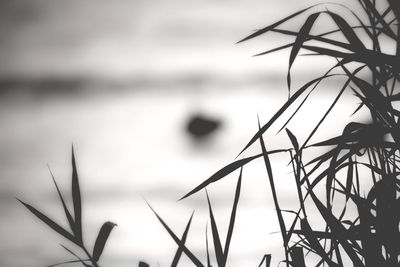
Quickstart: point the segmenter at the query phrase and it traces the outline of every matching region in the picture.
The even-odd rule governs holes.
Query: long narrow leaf
[[[52,178],[54,184],[58,193],[59,197],[63,207],[64,211],[65,214],[69,223],[69,225],[72,231],[74,231],[75,227],[74,226],[74,219],[73,219],[71,214],[68,209],[65,202],[60,190],[54,176],[49,167],[48,167],[50,174]]]
[[[288,260],[287,245],[288,241],[286,236],[286,232],[287,233],[285,224],[280,207],[277,195],[271,164],[267,151],[262,134],[259,139],[263,155],[265,166],[266,168],[270,186],[277,215],[280,228],[283,241],[283,246],[285,250],[285,254],[287,266],[289,266]],[[260,127],[260,122],[258,119],[259,129]]]
[[[206,226],[206,234],[205,232],[206,238],[206,251],[207,263],[207,267],[211,267],[210,256],[209,249],[208,234],[208,223]]]
[[[309,7],[308,7],[292,14],[282,19],[277,22],[270,25],[260,30],[259,30],[252,34],[239,41],[238,43],[240,43],[256,37],[265,33],[273,29],[291,19],[299,15],[316,6],[318,5],[314,5]]]
[[[355,33],[351,26],[347,23],[345,19],[344,19],[340,16],[332,12],[327,12],[332,18],[338,26],[348,41],[349,41],[352,46],[354,46],[353,51],[361,51],[365,50],[365,46],[359,38]]]
[[[42,213],[35,208],[17,198],[18,201],[22,204],[32,213],[43,222],[55,231],[67,239],[76,244],[77,242],[73,235]]]
[[[216,222],[212,209],[212,207],[207,190],[206,191],[207,199],[209,210],[209,215],[211,223],[211,227],[215,252],[216,260],[217,258],[218,267],[224,267],[224,254],[221,243],[220,236]]]
[[[180,248],[181,246],[183,251],[193,263],[195,266],[200,267],[204,267],[204,266],[197,258],[183,243],[170,228],[158,214],[146,200],[146,202],[147,204],[152,211],[155,215],[162,225]]]
[[[229,250],[233,232],[236,217],[236,213],[239,201],[241,189],[242,176],[243,166],[240,171],[235,193],[234,201],[231,213],[230,219],[227,236],[226,239],[224,251],[224,266],[226,266],[226,264],[228,257]]]
[[[105,223],[104,223],[99,232],[96,240],[95,243],[92,256],[93,256],[93,260],[96,262],[99,260],[102,253],[104,249],[106,243],[112,230],[112,229],[117,225],[111,222],[107,222]]]
[[[93,267],[85,262],[87,261],[90,261],[90,259],[87,260],[83,259],[70,249],[65,246],[61,244],[60,245],[61,247],[65,249],[65,250],[79,260],[76,260],[86,267]]]
[[[262,259],[258,267],[262,267],[262,266],[265,261],[265,265],[263,266],[267,267],[270,267],[271,261],[271,256],[270,254],[266,254]]]
[[[61,265],[76,263],[80,262],[81,263],[85,265],[83,266],[91,266],[86,264],[86,263],[83,262],[85,261],[89,261],[89,259],[83,259],[81,260],[74,260],[66,261],[54,264],[49,265],[46,267],[53,267]]]
[[[346,231],[344,227],[328,209],[322,204],[318,198],[314,193],[313,190],[308,190],[311,196],[313,201],[329,227],[334,234],[336,239],[338,240],[347,254],[353,262],[354,266],[358,267],[360,266],[364,266],[354,249],[349,243],[345,235]]]
[[[337,76],[338,75],[331,74],[329,75],[324,75],[312,80],[308,82],[304,85],[291,96],[285,103],[273,116],[267,123],[263,126],[259,130],[251,139],[248,143],[241,151],[239,154],[240,155],[246,150],[264,134],[272,125],[298,98],[311,86],[316,83],[318,83],[322,80],[333,76]]]
[[[229,164],[218,171],[206,180],[192,190],[180,199],[181,200],[186,198],[190,196],[203,189],[210,184],[216,182],[229,174],[245,165],[250,162],[262,156],[262,154],[257,154],[259,155],[252,156],[247,158],[241,159]],[[285,152],[289,151],[286,149],[279,149],[277,150],[273,150],[269,151],[269,154],[273,154]]]
[[[293,45],[292,48],[289,59],[289,64],[287,76],[287,82],[289,90],[290,90],[291,80],[290,75],[290,71],[295,59],[297,56],[303,44],[307,39],[312,27],[314,24],[320,13],[319,12],[313,14],[309,16],[304,24],[301,28]]]
[[[82,223],[81,219],[82,217],[81,196],[80,190],[79,181],[76,165],[74,150],[73,146],[72,149],[72,161],[71,159],[72,165],[72,195],[74,211],[75,223],[75,229],[76,237],[80,240],[78,241],[82,242]]]
[[[175,254],[174,258],[172,262],[171,267],[176,267],[178,264],[182,254],[183,250],[184,249],[180,246],[179,246]],[[193,211],[192,213],[187,224],[181,239],[182,244],[185,244],[190,227],[193,217],[194,213]]]

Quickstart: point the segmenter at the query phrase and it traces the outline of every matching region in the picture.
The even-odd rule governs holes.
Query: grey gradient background
[[[44,211],[58,222],[66,223],[46,165],[50,166],[66,196],[70,195],[70,151],[74,143],[82,187],[85,241],[91,247],[101,224],[107,220],[117,223],[102,258],[103,266],[136,266],[140,259],[153,265],[168,266],[172,260],[176,246],[145,204],[145,197],[177,233],[181,234],[192,210],[197,209],[187,244],[204,260],[205,226],[207,222],[207,210],[204,193],[200,193],[184,201],[176,202],[179,198],[224,165],[232,161],[257,129],[257,113],[264,123],[279,107],[287,97],[286,74],[288,51],[256,59],[252,55],[290,40],[273,34],[239,46],[234,43],[256,29],[317,1],[279,0],[166,0],[160,1],[138,0],[68,0],[2,0],[0,4],[0,183],[0,267],[44,266],[71,258],[58,244],[74,247],[49,230],[18,203],[14,197],[19,197]],[[262,162],[255,162],[244,169],[243,188],[228,266],[256,266],[264,254],[272,252],[274,267],[281,258],[281,243],[276,220]],[[221,232],[226,230],[237,173],[225,180],[209,188]],[[223,120],[223,127],[208,140],[199,144],[190,139],[184,131],[186,120],[196,112]],[[325,94],[316,96],[303,114],[308,120],[294,122],[290,127],[300,138],[305,136],[334,95],[327,89]],[[283,203],[294,207],[290,177],[286,168],[287,158],[274,157]],[[327,62],[316,58],[312,64],[300,59],[295,63],[294,87],[319,73]],[[287,145],[285,137],[271,135],[267,142],[271,148]],[[349,114],[352,110],[343,105],[338,108],[340,114]],[[321,129],[325,134],[336,128],[331,125]],[[259,148],[253,147],[246,155],[256,153]],[[182,266],[189,266],[189,262],[183,258]],[[290,27],[299,28],[295,21]]]

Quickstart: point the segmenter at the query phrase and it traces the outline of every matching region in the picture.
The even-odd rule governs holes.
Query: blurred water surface
[[[71,258],[58,244],[64,241],[35,219],[15,200],[16,196],[40,208],[58,221],[65,223],[46,164],[50,166],[66,197],[70,194],[70,159],[72,142],[75,147],[82,187],[86,243],[93,244],[98,230],[104,221],[110,220],[118,224],[103,255],[103,266],[136,266],[139,260],[168,267],[177,248],[145,203],[146,198],[177,233],[181,234],[192,211],[197,209],[188,241],[189,246],[205,260],[205,229],[208,213],[203,192],[178,203],[179,198],[214,172],[233,160],[257,129],[257,113],[264,123],[279,107],[287,97],[285,79],[287,63],[287,52],[264,58],[250,58],[253,54],[285,41],[274,37],[239,46],[233,44],[257,27],[270,23],[287,14],[315,1],[264,1],[256,0],[244,1],[184,0],[150,1],[145,0],[90,1],[10,0],[0,2],[0,62],[0,85],[1,89],[0,120],[2,127],[0,138],[0,233],[3,241],[0,245],[0,265],[12,267],[29,266],[43,266]],[[231,251],[229,266],[256,266],[265,253],[272,253],[276,264],[282,255],[279,234],[270,234],[278,229],[262,163],[257,162],[244,169],[243,189]],[[237,173],[209,188],[221,232],[225,233],[228,221]],[[186,121],[197,112],[222,120],[222,128],[204,142],[195,142],[185,133]],[[332,98],[321,96],[314,99],[314,106],[303,113],[308,116],[322,110]],[[294,133],[305,135],[314,121],[310,118],[293,124]],[[284,203],[293,203],[289,179],[280,179]],[[287,178],[287,158],[276,156],[276,175]],[[299,62],[298,69],[305,77],[317,67]],[[269,147],[278,147],[286,143],[275,136]],[[250,150],[249,154],[259,151],[256,147]],[[190,264],[183,260],[182,267]]]

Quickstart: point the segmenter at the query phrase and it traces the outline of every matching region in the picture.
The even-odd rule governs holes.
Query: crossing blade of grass
[[[327,263],[329,267],[338,267],[336,263],[333,262],[319,242],[317,236],[310,226],[306,218],[300,220],[301,226],[301,234],[305,237],[309,244],[309,247],[322,259]]]
[[[337,76],[339,76],[335,74],[331,74],[327,75],[326,74],[319,77],[308,82],[295,92],[285,103],[272,117],[266,124],[261,127],[258,131],[241,151],[238,156],[239,156],[246,150],[255,142],[259,140],[260,136],[262,136],[275,122],[303,93],[314,84],[320,82],[320,81],[330,77]]]
[[[295,136],[287,127],[286,130],[286,131],[289,138],[295,150],[296,154],[299,153],[299,144],[296,137]]]
[[[166,230],[179,247],[181,247],[183,251],[193,263],[195,266],[200,267],[204,267],[204,266],[197,258],[185,245],[176,235],[164,221],[152,207],[146,200],[146,202],[147,204],[152,211],[155,215],[162,225]]]
[[[327,174],[325,178],[326,198],[326,205],[328,210],[332,210],[333,195],[332,191],[333,185],[335,181],[337,172],[337,160],[342,149],[338,149],[336,154],[334,154],[330,161]]]
[[[264,161],[267,172],[268,178],[269,178],[270,188],[272,193],[274,204],[276,211],[280,228],[281,233],[283,241],[283,245],[285,250],[285,254],[286,262],[287,266],[289,266],[288,260],[288,256],[287,245],[288,241],[286,235],[287,231],[278,200],[272,169],[269,157],[266,148],[262,134],[259,139],[261,148],[262,150]],[[259,129],[261,128],[259,119],[258,122]]]
[[[351,193],[353,182],[353,173],[354,173],[353,169],[354,165],[353,162],[352,157],[349,158],[349,162],[348,169],[346,179],[346,191],[350,193]],[[346,195],[346,203],[349,199],[349,195]],[[357,161],[354,163],[357,164]]]
[[[311,133],[310,133],[300,149],[301,150],[305,147],[316,132],[321,125],[326,119],[327,117],[335,106],[349,84],[351,80],[349,79],[347,79],[347,80],[344,84],[339,92],[336,96],[334,100],[327,110],[323,116],[319,121],[315,127],[313,129]],[[355,71],[356,73],[360,71],[363,68],[361,67]]]
[[[194,215],[194,211],[193,211],[186,226],[186,227],[181,239],[182,244],[185,244],[190,227]],[[176,267],[178,264],[182,254],[183,250],[184,249],[180,246],[179,246],[175,254],[174,258],[172,262],[171,267]]]
[[[335,40],[324,38],[323,36],[335,33],[341,31],[339,30],[335,30],[316,35],[310,35],[309,33],[304,41],[313,40],[319,41],[325,43],[330,44],[352,51],[352,47],[349,44]],[[269,50],[253,55],[255,57],[265,55],[294,46],[294,42],[287,44],[273,48]],[[285,35],[294,36],[298,37],[299,33],[295,31],[291,31],[279,29],[273,29],[270,31],[283,34]],[[352,27],[355,28],[357,27]]]
[[[112,229],[117,225],[111,222],[107,222],[105,223],[104,223],[99,232],[96,240],[95,243],[92,255],[92,257],[95,262],[98,262],[103,251],[106,243],[112,230]]]
[[[357,142],[361,139],[360,138],[361,133],[366,132],[366,133],[370,132],[370,129],[367,129],[369,125],[360,123],[351,122],[347,124],[342,132],[342,134],[334,137],[329,138],[311,145],[309,146],[338,146],[340,147],[347,143]]]
[[[262,259],[259,265],[258,266],[258,267],[262,267],[262,266],[265,261],[265,267],[270,267],[271,261],[271,254],[266,254]]]
[[[295,234],[295,227],[297,223],[298,219],[300,219],[300,216],[299,215],[302,209],[299,209],[295,214],[295,218],[292,223],[292,224],[287,233],[286,239],[289,240],[290,240],[293,234],[294,232]],[[302,198],[301,202],[303,206],[304,204],[304,200]]]
[[[221,243],[220,236],[216,222],[212,209],[212,207],[209,196],[207,191],[206,189],[206,193],[209,210],[209,215],[211,223],[211,227],[213,239],[215,254],[218,265],[218,267],[224,267],[224,261],[225,263],[224,254]]]
[[[65,250],[76,258],[77,258],[80,263],[86,267],[93,267],[85,262],[86,261],[92,261],[89,259],[90,260],[85,260],[80,257],[70,249],[65,246],[61,244],[60,245],[61,247],[65,249]]]
[[[196,187],[180,199],[180,200],[184,199],[197,192],[203,189],[210,184],[215,182],[223,178],[229,174],[245,165],[250,162],[262,156],[262,154],[259,154],[254,156],[238,160],[234,162],[229,164],[218,171],[198,186]],[[280,151],[276,151],[276,154],[277,153],[283,150],[278,150]]]
[[[332,233],[339,242],[349,257],[352,261],[355,267],[360,266],[364,266],[363,262],[362,262],[355,251],[354,247],[350,244],[348,239],[346,236],[346,230],[344,227],[328,209],[322,204],[318,198],[314,193],[313,190],[309,190],[310,195],[314,203],[327,224],[331,228]]]
[[[236,213],[239,201],[241,189],[242,176],[243,166],[240,170],[240,172],[236,188],[235,194],[234,201],[231,213],[227,236],[226,239],[224,251],[224,266],[226,266],[226,262],[227,262],[230,245],[234,228],[235,221],[236,217]]]
[[[49,166],[48,167],[49,171],[52,178],[52,179],[57,191],[65,213],[67,219],[71,230],[74,231],[75,228],[74,223],[74,219],[73,219],[71,214],[68,209],[65,202],[60,190],[54,176]]]
[[[181,198],[178,200],[182,200],[188,197],[205,188],[210,184],[216,182],[229,174],[245,165],[254,160],[261,157],[262,153],[257,155],[253,156],[235,161],[234,162],[229,164],[218,171],[210,177]],[[287,149],[280,149],[276,150],[273,150],[269,151],[269,154],[274,154],[278,153],[287,152]]]
[[[295,151],[296,155],[293,155],[292,151],[290,151],[290,162],[292,166],[298,195],[300,205],[300,209],[299,214],[301,210],[302,212],[304,217],[306,217],[306,209],[304,204],[304,200],[302,192],[301,183],[301,171],[303,170],[304,173],[306,173],[304,169],[302,166],[303,164],[301,159],[302,151],[299,151],[299,144],[296,137],[290,130],[286,128],[286,131],[289,138]],[[290,239],[292,228],[291,228],[288,233],[288,237],[286,238]],[[294,221],[294,223],[297,221],[297,217]],[[294,227],[293,223],[292,227]],[[296,162],[296,167],[295,165]]]
[[[303,48],[319,54],[336,58],[341,58],[346,59],[347,62],[354,62],[365,63],[369,66],[375,67],[384,66],[391,66],[396,68],[399,66],[399,62],[396,60],[395,56],[368,50],[363,51],[363,53],[350,53],[318,46],[303,45]]]
[[[76,244],[77,244],[77,241],[74,236],[58,224],[32,206],[24,202],[17,198],[18,201],[22,204],[32,213],[39,219],[51,228],[56,232],[72,242]]]
[[[365,5],[367,9],[373,16],[382,26],[384,30],[383,30],[386,35],[396,40],[397,36],[389,26],[377,9],[374,6],[371,2],[370,0],[361,0]]]
[[[359,51],[361,52],[365,50],[365,46],[359,38],[355,33],[351,26],[340,16],[332,12],[327,11],[329,12],[327,12],[330,16],[335,22],[343,34],[349,42],[353,47],[352,50],[355,51]]]
[[[253,55],[253,57],[256,57],[265,55],[279,51],[293,46],[294,43],[290,43],[285,45],[284,45],[268,50],[258,53]]]
[[[370,99],[374,106],[382,112],[388,111],[389,112],[393,112],[393,108],[390,101],[378,90],[377,91],[378,86],[374,86],[370,84],[366,81],[362,79],[358,78],[358,77],[351,73],[344,67],[343,68],[346,73],[352,81],[360,90],[366,98]]]
[[[292,47],[292,48],[289,59],[289,64],[287,76],[287,80],[288,90],[290,91],[291,86],[291,82],[290,71],[295,59],[297,56],[304,42],[306,41],[309,34],[313,25],[320,14],[320,12],[313,14],[309,16],[299,31],[296,39]]]
[[[74,210],[75,224],[74,230],[76,237],[80,243],[81,244],[83,244],[82,231],[82,223],[81,219],[82,217],[81,196],[80,190],[79,181],[76,165],[74,150],[73,146],[72,149],[72,157],[71,161],[72,165],[72,197]]]
[[[344,162],[350,157],[354,155],[354,152],[349,152],[345,154],[336,161],[335,160],[335,164],[330,166],[323,171],[314,179],[309,187],[309,191],[310,190],[312,189],[322,181],[323,181],[323,177],[324,179],[334,167],[335,168],[340,165]],[[304,180],[309,178],[310,173],[309,173],[302,179]]]
[[[74,260],[66,261],[50,265],[46,266],[49,267],[53,267],[67,264],[78,263],[86,264],[82,261],[89,261],[89,259],[85,259],[87,260]],[[90,265],[85,265],[83,266],[88,266],[90,267]]]
[[[238,43],[240,43],[256,37],[265,33],[266,33],[272,29],[273,29],[295,17],[318,5],[318,4],[306,8],[292,14],[264,28],[260,30],[259,30],[252,34],[237,42]]]
[[[321,79],[313,85],[313,86],[296,109],[292,114],[286,121],[279,130],[277,134],[281,132],[288,124],[294,117],[296,114],[305,103],[310,95],[318,86],[323,79]],[[322,77],[330,75],[331,72],[336,68],[342,64],[344,64],[343,60],[337,64],[329,69]]]

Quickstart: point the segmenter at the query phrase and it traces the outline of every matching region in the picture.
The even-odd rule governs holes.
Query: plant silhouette
[[[400,64],[400,2],[395,0],[380,1],[370,0],[354,0],[358,5],[358,10],[352,10],[343,5],[335,4],[320,4],[303,9],[253,33],[239,42],[247,41],[271,32],[293,37],[293,42],[259,53],[257,57],[290,48],[287,78],[289,98],[265,125],[259,124],[259,129],[241,151],[240,155],[254,145],[260,148],[259,154],[237,160],[225,166],[181,198],[185,199],[226,177],[230,173],[240,170],[234,197],[225,244],[221,244],[221,233],[218,229],[209,195],[206,191],[213,244],[209,244],[207,224],[205,238],[207,257],[205,264],[185,245],[194,214],[190,216],[184,234],[180,239],[153,208],[149,205],[164,228],[179,246],[170,266],[177,266],[182,255],[186,255],[195,266],[212,266],[210,246],[216,258],[215,266],[226,267],[233,234],[242,181],[244,166],[257,159],[263,160],[271,191],[282,238],[282,243],[285,254],[284,265],[297,267],[316,266],[394,267],[400,265],[400,235],[399,231],[400,215],[400,182],[399,178],[400,134],[399,122],[400,112],[396,102],[400,100],[400,93],[398,87]],[[109,222],[104,224],[100,231],[93,253],[89,253],[83,244],[79,184],[73,155],[72,195],[74,206],[74,218],[67,209],[57,185],[54,181],[72,232],[65,229],[31,206],[21,201],[28,209],[51,228],[83,250],[89,258],[81,259],[68,248],[64,248],[79,259],[70,262],[80,262],[85,266],[97,266],[105,244],[114,224]],[[344,83],[337,88],[336,97],[304,140],[300,140],[286,127],[307,102],[309,96],[317,91],[323,80],[342,78]],[[351,91],[360,103],[355,109],[353,115],[365,110],[369,117],[369,122],[351,121],[342,129],[341,134],[318,141],[313,138],[346,91]],[[270,156],[274,154],[284,154],[288,157],[297,191],[298,209],[289,211],[293,218],[285,216],[287,212],[281,205]],[[321,56],[334,59],[334,64],[321,76],[310,80],[299,88],[293,88],[291,75],[293,64],[302,51],[307,51],[306,56]],[[280,123],[280,133],[286,132],[289,148],[269,150],[264,136],[276,123]],[[336,27],[329,31],[318,31],[322,19],[330,20]],[[310,208],[316,210],[323,224],[313,225],[309,218]],[[292,30],[283,28],[287,21],[300,19],[302,27]],[[272,256],[268,254],[263,256],[259,266],[270,266]],[[309,151],[316,148],[324,148],[325,151],[311,157]],[[385,47],[387,43],[393,44],[395,52],[389,53]],[[288,119],[282,122],[284,115],[288,115]],[[138,266],[149,266],[142,262]],[[292,107],[298,105],[291,114]]]
[[[182,200],[202,190],[255,159],[263,158],[270,185],[281,233],[285,256],[284,263],[288,266],[300,267],[325,265],[330,266],[399,266],[400,252],[399,213],[400,207],[399,166],[399,149],[400,145],[399,110],[396,106],[400,94],[397,84],[399,79],[400,33],[398,24],[400,20],[400,2],[393,0],[386,1],[358,0],[359,12],[353,11],[342,5],[334,4],[316,5],[303,9],[253,33],[239,42],[248,41],[261,35],[271,32],[294,37],[293,42],[260,53],[255,56],[266,55],[283,49],[290,48],[287,82],[290,94],[289,98],[267,123],[259,126],[259,130],[250,140],[239,155],[258,142],[261,149],[261,154],[235,161],[223,168],[185,195]],[[343,85],[338,88],[336,97],[306,139],[300,143],[287,126],[322,81],[334,78],[343,78]],[[353,115],[363,110],[368,112],[370,123],[351,121],[343,128],[341,135],[330,137],[324,140],[315,142],[313,137],[341,98],[346,90],[350,90],[360,102]],[[297,189],[299,209],[290,212],[295,215],[293,220],[284,219],[284,211],[281,207],[270,160],[271,153],[287,153]],[[306,56],[323,56],[335,59],[335,64],[321,76],[311,80],[297,90],[291,87],[291,73],[293,64],[303,49],[309,52]],[[263,135],[297,103],[297,108],[282,125],[279,132],[285,130],[291,145],[289,149],[275,150],[268,150]],[[308,211],[311,206],[317,209],[324,226],[322,230],[315,230],[308,217]],[[321,19],[329,19],[336,25],[334,30],[312,34],[311,30],[317,30]],[[282,28],[285,23],[302,17],[302,26],[297,30],[290,30]],[[309,160],[304,160],[306,154],[312,149],[318,147],[326,150]],[[383,50],[384,42],[394,44],[397,52],[390,54]],[[348,23],[349,19],[341,14],[337,9],[347,12],[357,22],[354,26]],[[270,257],[266,255],[260,265],[270,266]],[[323,195],[316,193],[321,188],[325,189]],[[341,34],[345,41],[340,41],[336,34]],[[218,266],[225,266],[219,262],[217,257]]]
[[[72,243],[84,253],[86,258],[80,256],[68,247],[61,245],[66,251],[77,259],[50,265],[51,266],[74,263],[78,262],[87,267],[91,266],[94,267],[99,267],[99,261],[109,236],[112,230],[117,225],[111,222],[105,222],[102,226],[97,236],[92,253],[88,250],[84,242],[82,224],[82,207],[78,173],[75,160],[74,151],[72,147],[72,189],[73,213],[70,212],[54,177],[50,170],[50,172],[65,214],[70,229],[66,229],[32,206],[18,199],[28,210],[49,227],[56,232]]]

